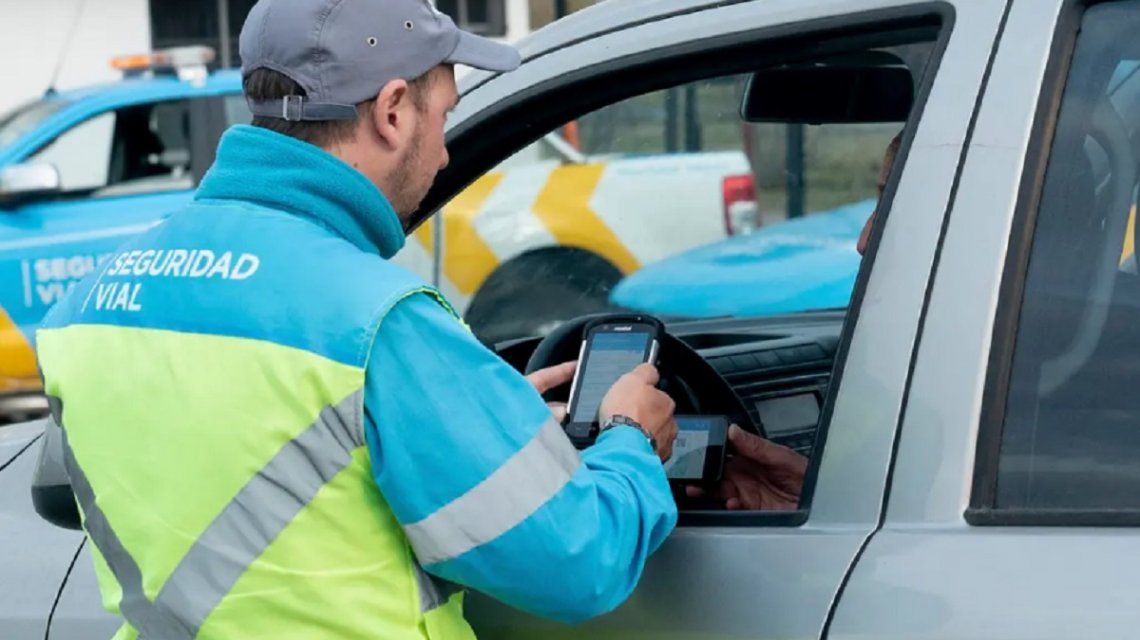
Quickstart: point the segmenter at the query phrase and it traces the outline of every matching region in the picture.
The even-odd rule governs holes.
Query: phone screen
[[[652,337],[649,333],[633,331],[619,332],[600,331],[591,335],[577,384],[576,395],[571,415],[571,423],[586,424],[597,421],[601,403],[605,395],[620,377],[630,372],[645,361]]]
[[[674,442],[673,455],[665,465],[666,476],[672,480],[684,480],[691,481],[714,480],[719,478],[727,432],[727,419],[723,416],[676,416],[678,434]]]

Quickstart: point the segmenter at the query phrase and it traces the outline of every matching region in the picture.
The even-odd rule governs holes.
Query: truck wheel
[[[566,321],[583,315],[618,309],[609,303],[609,293],[623,276],[619,270],[603,258],[584,250],[563,248],[551,250],[542,250],[522,255],[499,268],[481,287],[467,310],[466,319],[479,338],[487,345],[518,338],[546,335]]]

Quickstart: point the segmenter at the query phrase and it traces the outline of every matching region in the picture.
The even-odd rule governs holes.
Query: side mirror
[[[59,527],[77,530],[81,529],[81,519],[64,461],[62,430],[52,418],[45,421],[45,431],[40,455],[31,488],[32,500],[35,510],[42,518]]]
[[[802,124],[838,124],[904,122],[908,118],[914,99],[914,82],[910,71],[904,66],[843,66],[807,65],[760,70],[753,74],[748,83],[741,115],[745,121]]]
[[[48,164],[37,163],[16,165],[0,168],[0,207],[14,205],[32,198],[59,193],[62,188],[61,177],[55,166]]]

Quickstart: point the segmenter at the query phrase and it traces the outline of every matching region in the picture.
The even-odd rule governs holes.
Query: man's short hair
[[[288,121],[280,118],[254,117],[252,125],[295,138],[323,148],[328,148],[340,143],[353,142],[360,117],[371,117],[375,104],[374,99],[357,105],[357,118],[352,120],[316,121]],[[262,68],[250,72],[243,82],[244,92],[247,99],[255,101],[277,101],[292,95],[307,97],[305,89],[284,74],[270,69]],[[428,93],[433,75],[429,72],[409,82],[409,93],[415,107],[420,111],[425,111]]]

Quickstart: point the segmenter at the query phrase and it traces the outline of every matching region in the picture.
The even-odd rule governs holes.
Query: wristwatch
[[[614,415],[607,420],[601,427],[599,434],[604,433],[610,429],[620,426],[629,426],[635,428],[645,436],[654,452],[658,454],[658,445],[656,440],[641,424],[629,417],[622,415]]]

